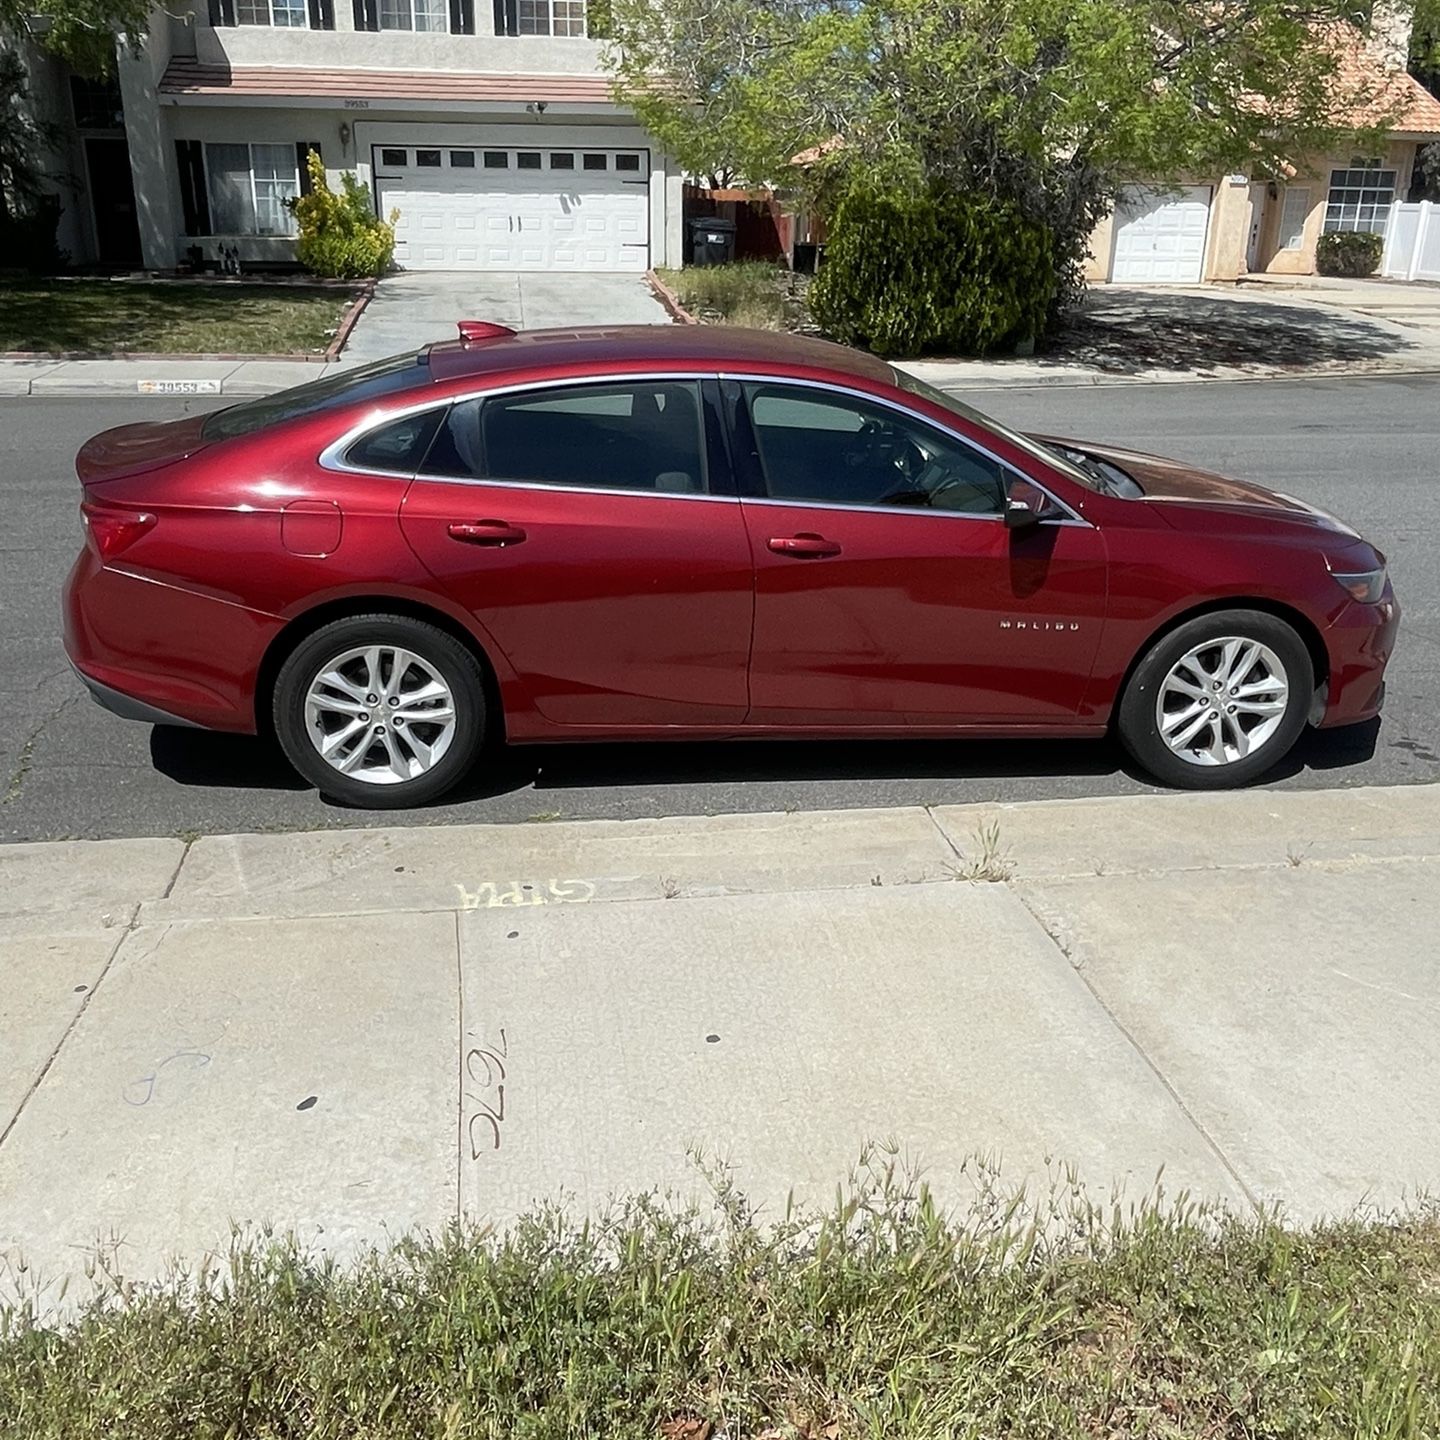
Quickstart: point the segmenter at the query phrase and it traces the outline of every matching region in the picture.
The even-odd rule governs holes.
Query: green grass
[[[284,1245],[238,1247],[227,1269],[140,1290],[117,1282],[63,1329],[15,1312],[0,1323],[0,1434],[32,1440],[417,1440],[547,1440],[581,1436],[704,1440],[706,1420],[731,1440],[872,1437],[1209,1440],[1424,1440],[1440,1433],[1440,1216],[1423,1208],[1393,1220],[1349,1221],[1300,1230],[1167,1204],[1101,1213],[1063,1180],[1035,1208],[990,1189],[960,1218],[942,1216],[924,1192],[876,1170],[825,1217],[757,1225],[743,1199],[723,1184],[711,1219],[638,1200],[587,1226],[543,1210],[502,1239],[475,1232],[407,1242],[343,1269]]]
[[[743,261],[721,266],[659,270],[659,274],[688,310],[699,319],[754,328],[785,329],[787,312],[787,273],[769,262]]]
[[[352,296],[345,290],[298,286],[172,284],[96,280],[0,281],[0,351],[203,354],[208,353],[277,354],[324,351]]]

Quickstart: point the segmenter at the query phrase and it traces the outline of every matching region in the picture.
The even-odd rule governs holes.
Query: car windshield
[[[360,367],[348,368],[269,396],[237,404],[212,413],[202,425],[202,438],[207,441],[221,441],[247,435],[270,425],[391,393],[420,383],[426,376],[422,353],[410,352]]]
[[[902,390],[926,399],[1000,436],[1090,490],[1112,495],[1123,494],[1114,480],[1080,451],[1053,446],[1013,430],[948,393],[933,386],[896,367],[892,367],[896,385]]]

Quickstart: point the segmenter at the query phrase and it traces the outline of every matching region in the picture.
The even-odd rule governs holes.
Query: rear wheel
[[[486,725],[484,690],[479,663],[467,648],[439,627],[403,615],[368,614],[335,621],[301,641],[277,675],[273,711],[276,734],[292,765],[326,796],[347,805],[390,809],[423,804],[448,791],[470,768],[482,747]]]
[[[1117,726],[1121,741],[1134,759],[1164,784],[1186,789],[1219,789],[1245,785],[1273,768],[1292,748],[1304,728],[1314,689],[1313,663],[1304,642],[1289,624],[1262,611],[1236,610],[1208,614],[1184,624],[1155,643],[1134,671],[1120,703]]]

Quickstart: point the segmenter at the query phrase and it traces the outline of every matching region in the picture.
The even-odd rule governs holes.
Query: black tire
[[[1234,788],[1247,785],[1273,769],[1291,750],[1305,727],[1315,688],[1313,663],[1304,641],[1288,623],[1265,612],[1237,609],[1206,614],[1182,625],[1156,641],[1133,671],[1118,707],[1116,728],[1122,745],[1137,764],[1162,783],[1175,788],[1202,790]],[[1253,752],[1221,764],[1206,765],[1187,760],[1170,748],[1161,734],[1156,706],[1161,687],[1174,665],[1199,645],[1229,637],[1254,641],[1268,648],[1283,666],[1289,696],[1279,722]]]
[[[273,718],[276,735],[290,763],[328,799],[350,806],[373,809],[396,809],[427,804],[455,786],[470,769],[486,740],[487,711],[481,666],[472,652],[447,632],[427,622],[405,616],[375,613],[344,618],[326,625],[299,643],[281,666],[273,693]],[[436,672],[449,689],[454,702],[455,728],[448,746],[430,768],[410,779],[381,784],[343,774],[320,755],[306,725],[306,697],[313,682],[330,663],[347,651],[373,645],[403,647]],[[434,735],[433,729],[420,729],[416,734]]]

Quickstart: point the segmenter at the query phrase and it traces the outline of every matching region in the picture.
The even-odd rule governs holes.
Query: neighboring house
[[[1403,71],[1408,28],[1367,43],[1356,33],[1343,52],[1338,80],[1348,93],[1369,93],[1348,118],[1357,130],[1388,120],[1389,137],[1379,154],[1357,155],[1348,149],[1336,154],[1296,158],[1278,175],[1240,174],[1211,177],[1181,177],[1133,189],[1092,235],[1087,280],[1176,284],[1234,280],[1248,273],[1313,274],[1316,268],[1316,246],[1323,232],[1368,231],[1384,236],[1394,204],[1407,199],[1418,146],[1440,138],[1440,102]]]
[[[105,190],[133,187],[140,259],[151,270],[234,258],[244,267],[294,263],[294,220],[285,203],[307,185],[305,156],[318,149],[333,184],[348,169],[369,185],[380,213],[398,209],[396,262],[407,269],[642,272],[651,264],[678,264],[681,250],[681,180],[631,114],[613,102],[597,39],[587,36],[586,0],[209,0],[209,14],[173,16],[157,8],[142,54],[120,56],[124,132],[111,140],[128,146],[128,166],[116,159],[99,185],[92,170],[90,205],[102,255],[116,202]]]
[[[141,258],[135,199],[127,153],[123,108],[118,83],[86,80],[72,74],[65,64],[36,45],[27,43],[18,52],[26,71],[35,117],[45,127],[46,141],[39,156],[44,177],[61,204],[56,244],[77,264],[98,261],[114,267],[139,266]]]

